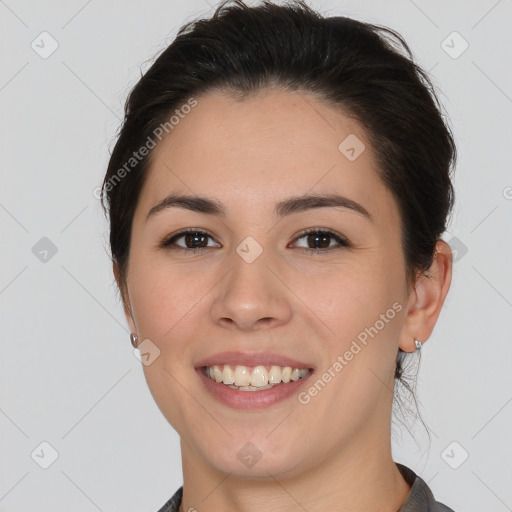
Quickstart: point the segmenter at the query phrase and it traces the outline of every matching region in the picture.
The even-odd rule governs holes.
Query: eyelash
[[[347,239],[332,231],[319,228],[308,228],[299,233],[294,240],[297,240],[311,234],[317,234],[330,237],[336,241],[339,245],[336,247],[320,248],[302,248],[302,254],[311,255],[330,252],[334,249],[338,249],[351,246]],[[171,247],[176,241],[188,234],[204,235],[213,239],[213,237],[206,231],[199,229],[185,229],[165,239],[160,243],[160,247],[175,250],[180,250],[189,253],[197,253],[204,249],[208,249],[212,247],[209,247],[184,248],[179,246]]]

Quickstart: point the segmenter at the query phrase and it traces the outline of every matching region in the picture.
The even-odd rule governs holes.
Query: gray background
[[[139,361],[134,357],[107,256],[107,226],[94,191],[100,184],[121,118],[126,95],[154,56],[170,42],[183,22],[212,11],[206,0],[134,2],[85,0],[36,2],[0,0],[1,65],[0,70],[1,146],[0,226],[2,237],[0,275],[0,396],[0,511],[153,511],[162,505],[182,482],[178,437],[157,409],[147,388]],[[431,72],[452,122],[460,153],[455,182],[458,202],[446,238],[457,251],[452,288],[433,336],[424,346],[418,388],[421,411],[430,431],[430,442],[423,428],[413,428],[414,440],[403,427],[393,434],[394,458],[421,473],[439,499],[459,512],[512,511],[511,463],[512,385],[511,381],[512,275],[511,264],[512,175],[510,162],[512,99],[511,49],[512,2],[508,0],[456,1],[397,0],[317,1],[310,4],[327,14],[343,14],[396,28],[409,42],[420,64]],[[58,49],[45,59],[40,54],[51,50],[52,39],[58,42]],[[41,442],[49,443],[59,456],[50,466],[52,449]]]

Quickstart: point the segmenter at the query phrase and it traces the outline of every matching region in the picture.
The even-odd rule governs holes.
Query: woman
[[[394,384],[403,380],[403,364],[431,335],[450,285],[452,257],[449,247],[441,238],[454,199],[450,175],[455,159],[455,146],[428,78],[414,62],[404,41],[393,31],[341,17],[324,18],[301,2],[278,6],[268,2],[252,8],[238,1],[221,4],[213,17],[186,25],[133,89],[126,104],[126,116],[102,188],[110,219],[110,239],[114,272],[121,294],[133,345],[139,348],[148,385],[162,413],[180,435],[184,484],[160,511],[280,510],[451,511],[435,500],[426,483],[411,470],[391,459],[390,424]]]

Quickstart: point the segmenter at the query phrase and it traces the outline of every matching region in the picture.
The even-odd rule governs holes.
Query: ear
[[[406,352],[412,352],[416,350],[414,339],[424,342],[430,337],[439,316],[451,283],[453,259],[451,247],[445,242],[441,240],[436,243],[435,253],[432,264],[426,275],[419,275],[408,297],[405,322],[399,337],[399,347]]]
[[[123,282],[120,275],[119,267],[117,261],[113,261],[113,271],[116,282],[121,294],[122,301],[123,305],[124,314],[131,332],[134,333],[138,333],[133,319],[127,288],[126,290],[126,283]]]

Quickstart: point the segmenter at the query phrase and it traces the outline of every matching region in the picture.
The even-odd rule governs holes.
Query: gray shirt
[[[398,468],[411,488],[409,493],[405,501],[401,507],[397,512],[454,512],[452,509],[436,501],[431,491],[426,483],[410,469],[402,464],[396,463]],[[183,487],[180,487],[172,497],[158,512],[178,512],[182,499]]]

